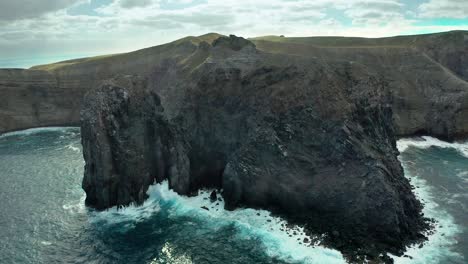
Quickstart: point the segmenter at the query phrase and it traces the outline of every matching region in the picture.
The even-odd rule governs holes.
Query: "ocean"
[[[84,163],[81,150],[79,128],[40,128],[10,133],[0,136],[0,243],[0,263],[216,263],[346,263],[339,251],[304,242],[305,234],[300,226],[284,227],[288,223],[264,210],[244,209],[226,211],[222,200],[212,203],[209,199],[210,190],[202,190],[197,197],[182,197],[170,190],[166,182],[154,185],[148,190],[149,198],[141,207],[130,206],[120,210],[113,208],[103,212],[97,212],[84,206],[85,195],[81,187]],[[407,176],[415,187],[415,194],[425,203],[424,214],[437,220],[436,230],[422,248],[416,246],[408,248],[405,257],[394,257],[396,263],[466,263],[468,253],[468,143],[448,143],[429,137],[399,140],[398,145],[401,152],[400,158]]]

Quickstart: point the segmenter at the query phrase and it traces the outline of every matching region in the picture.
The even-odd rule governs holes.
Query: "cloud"
[[[404,21],[405,19],[402,11],[404,5],[400,1],[388,0],[374,0],[366,1],[361,0],[348,3],[344,8],[344,13],[352,20],[353,24],[359,25],[374,24],[381,25],[393,23],[396,21]]]
[[[426,32],[440,31],[463,28],[451,26],[414,26],[415,19],[421,21],[430,17],[462,17],[468,14],[465,1],[427,0],[421,6],[409,0],[221,0],[0,0],[0,58],[28,54],[39,55],[44,53],[57,54],[113,53],[129,51],[164,43],[190,35],[199,35],[209,32],[217,32],[223,34],[234,34],[246,37],[252,37],[263,35],[311,36],[316,35],[331,35],[377,37]],[[79,7],[81,12],[69,12]]]
[[[461,19],[468,18],[468,0],[429,0],[431,1],[421,4],[418,8],[420,12],[420,17],[427,18],[454,18]]]
[[[152,4],[153,4],[153,0],[120,0],[119,3],[121,7],[126,8],[144,7],[148,6]]]
[[[85,1],[83,0],[43,0],[39,1],[35,0],[0,0],[0,20],[15,20],[35,18],[51,12],[66,8],[70,6]]]

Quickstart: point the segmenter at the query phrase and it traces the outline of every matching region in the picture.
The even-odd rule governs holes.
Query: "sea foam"
[[[239,239],[250,239],[254,237],[260,240],[268,255],[288,262],[313,263],[346,263],[341,253],[335,250],[326,248],[319,245],[320,237],[308,237],[301,226],[290,226],[283,218],[272,216],[269,211],[250,209],[237,209],[233,211],[224,211],[224,201],[222,200],[211,203],[209,197],[212,190],[200,190],[198,196],[192,197],[181,196],[169,189],[168,183],[164,182],[150,186],[148,193],[149,197],[142,206],[130,206],[119,209],[114,207],[102,212],[91,211],[89,221],[94,224],[117,225],[121,227],[123,232],[134,227],[137,223],[153,217],[160,212],[162,203],[171,205],[168,211],[170,217],[194,217],[200,219],[215,232],[224,226],[235,225]],[[434,189],[422,178],[418,175],[408,175],[404,160],[402,162],[407,177],[411,178],[412,184],[418,187],[414,191],[417,198],[425,203],[423,211],[426,217],[434,218],[438,222],[422,248],[417,244],[407,248],[405,255],[400,257],[392,256],[396,263],[437,263],[449,259],[456,263],[462,263],[464,257],[451,249],[456,243],[456,236],[461,232],[461,228],[454,221],[453,217],[440,207],[434,196]],[[468,157],[468,147],[466,143],[447,143],[431,137],[423,137],[423,139],[402,139],[397,142],[398,149],[403,152],[411,146],[424,149],[434,146],[445,148],[453,148]],[[465,177],[466,172],[461,172],[458,176]],[[304,243],[304,238],[310,243]]]
[[[468,158],[468,142],[457,142],[451,143],[440,140],[432,137],[427,136],[423,136],[417,139],[411,138],[407,138],[401,139],[397,141],[397,147],[400,152],[404,152],[407,148],[412,146],[418,148],[425,149],[429,148],[433,146],[443,148],[452,148],[460,152],[464,156]]]
[[[405,165],[405,161],[400,158],[403,167],[405,171],[405,176],[411,179],[412,184],[418,188],[413,189],[415,194],[420,201],[424,201],[423,213],[427,217],[435,219],[437,222],[432,233],[427,234],[428,239],[421,248],[417,244],[407,248],[405,255],[400,257],[392,256],[396,263],[407,264],[405,263],[418,264],[443,263],[449,260],[453,263],[463,263],[463,256],[453,250],[453,246],[456,245],[456,236],[461,233],[462,228],[456,224],[453,217],[448,213],[437,203],[434,195],[435,191],[433,187],[419,175],[410,175]],[[451,148],[455,149],[468,158],[468,143],[449,143],[430,137],[422,137],[423,140],[410,138],[402,139],[397,142],[397,146],[400,152],[405,152],[410,146],[425,149],[434,146],[445,148]]]
[[[237,231],[236,236],[240,239],[259,239],[263,245],[268,255],[288,262],[313,263],[346,263],[342,255],[339,251],[319,246],[319,237],[310,237],[306,235],[303,228],[299,226],[290,226],[284,219],[271,215],[269,211],[242,208],[231,211],[224,210],[224,201],[220,199],[212,203],[209,198],[211,190],[200,190],[198,196],[192,197],[181,196],[169,189],[167,182],[150,186],[148,191],[149,197],[142,206],[137,207],[132,205],[121,209],[114,207],[103,212],[93,212],[90,218],[90,222],[111,225],[123,223],[126,228],[132,228],[134,223],[150,218],[159,212],[162,203],[172,205],[168,210],[169,217],[189,217],[201,219],[203,223],[215,232],[221,228],[230,225],[234,225]],[[208,210],[201,208],[205,206]]]
[[[76,127],[40,127],[36,128],[32,128],[24,130],[9,132],[1,134],[0,133],[0,138],[3,138],[15,136],[26,136],[44,132],[66,132],[75,133],[74,129],[75,130],[77,130],[80,128]]]

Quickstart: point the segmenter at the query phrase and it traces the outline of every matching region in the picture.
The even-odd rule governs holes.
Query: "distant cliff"
[[[447,139],[467,136],[468,124],[464,118],[468,113],[468,66],[468,31],[454,31],[442,33],[373,39],[362,38],[326,37],[291,38],[270,36],[251,39],[259,51],[275,54],[285,54],[293,56],[307,57],[325,66],[336,61],[340,61],[366,66],[370,71],[384,75],[393,94],[393,109],[397,135],[428,134]],[[79,124],[78,113],[83,93],[98,86],[102,81],[118,75],[136,74],[146,76],[161,70],[165,63],[174,63],[185,64],[188,58],[195,55],[199,45],[203,42],[212,43],[219,35],[214,33],[198,37],[189,37],[159,46],[128,53],[80,59],[33,67],[29,70],[0,69],[0,132],[38,126]],[[21,96],[21,92],[29,89],[42,92],[30,93],[26,96]],[[40,97],[48,93],[47,99]]]
[[[66,87],[59,81],[55,75],[47,71],[14,69],[6,70],[0,69],[0,133],[14,130],[45,126],[52,126],[79,125],[79,112],[81,104],[81,99],[88,89],[84,89],[80,87]]]

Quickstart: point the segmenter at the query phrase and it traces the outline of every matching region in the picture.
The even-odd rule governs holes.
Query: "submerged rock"
[[[210,195],[210,200],[213,204],[216,200],[217,202],[217,195],[216,191],[212,191]]]

